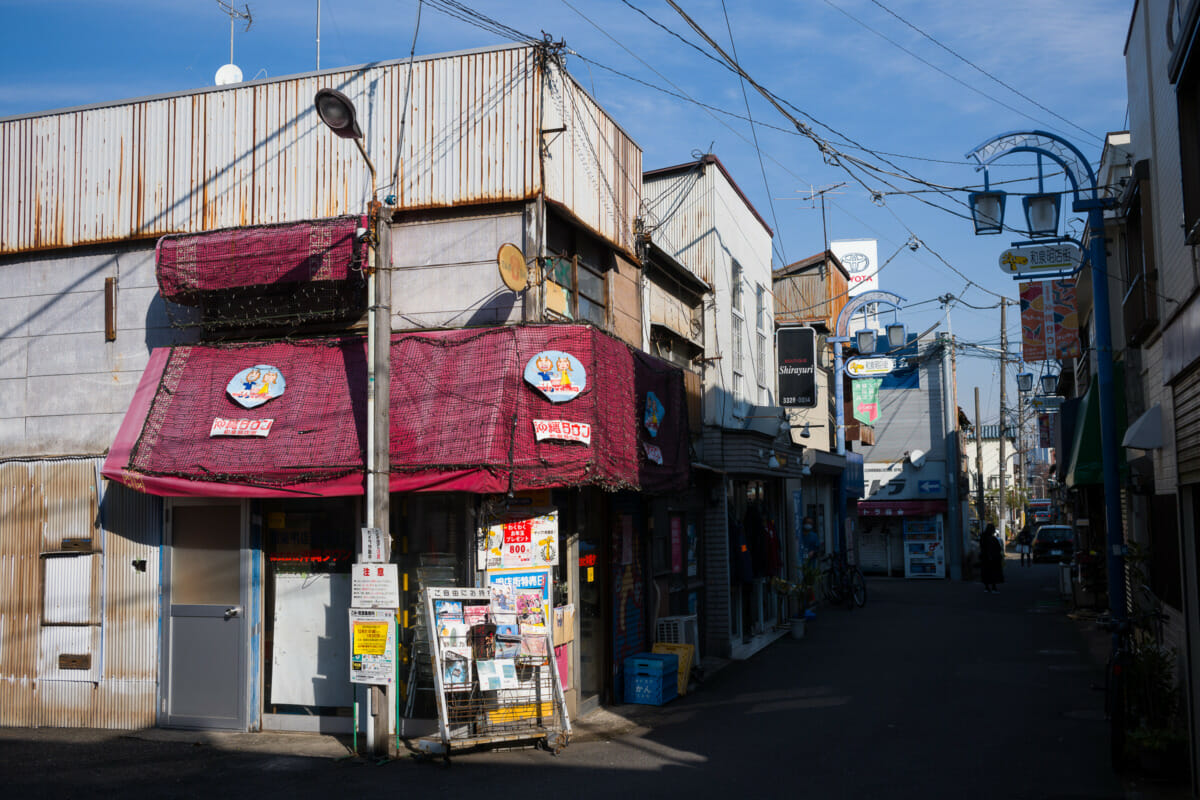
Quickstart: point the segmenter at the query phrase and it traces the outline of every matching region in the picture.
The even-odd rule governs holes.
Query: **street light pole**
[[[967,154],[983,169],[1000,157],[1019,152],[1035,153],[1039,158],[1039,179],[1041,157],[1049,158],[1060,166],[1073,187],[1073,211],[1088,213],[1088,258],[1091,270],[1101,437],[1102,470],[1105,502],[1107,584],[1110,615],[1115,622],[1122,622],[1125,616],[1124,558],[1125,554],[1118,466],[1119,446],[1117,436],[1110,306],[1104,230],[1104,211],[1112,205],[1112,199],[1101,197],[1095,174],[1087,160],[1077,148],[1057,135],[1043,131],[1017,132],[998,135]],[[997,221],[994,206],[981,217],[977,214],[976,199],[995,201],[998,194],[1002,220],[1003,194],[985,191],[971,196],[977,232],[982,232],[980,222]],[[1049,235],[1045,225],[1031,226],[1031,233],[1041,236]],[[1057,203],[1057,196],[1027,197],[1027,207],[1032,208],[1035,200],[1051,198]],[[999,233],[1002,226],[997,225],[985,231]],[[1118,646],[1118,634],[1113,632],[1113,649]],[[1056,230],[1058,213],[1056,207],[1053,213]]]
[[[380,203],[377,198],[376,171],[362,143],[363,134],[356,121],[354,106],[343,93],[327,88],[318,91],[313,102],[321,119],[338,137],[353,139],[367,166],[371,180],[371,200],[368,207],[368,228],[367,301],[369,314],[367,353],[367,441],[365,457],[365,528],[378,531],[388,560],[390,540],[389,451],[390,417],[390,338],[391,256],[390,207]],[[367,717],[366,738],[368,750],[376,754],[386,754],[391,706],[388,688],[372,684],[367,692],[366,713]]]

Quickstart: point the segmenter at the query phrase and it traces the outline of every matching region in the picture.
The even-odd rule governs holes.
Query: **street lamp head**
[[[986,190],[969,194],[969,205],[975,228],[976,235],[995,234],[1001,233],[1003,226],[1004,207],[1006,195],[1003,191]]]
[[[1019,392],[1028,392],[1032,390],[1033,382],[1033,373],[1026,372],[1015,375]]]
[[[894,349],[902,347],[906,344],[907,339],[905,327],[903,323],[896,322],[886,326],[886,332],[890,349]]]
[[[855,335],[856,349],[862,354],[867,355],[874,354],[876,347],[876,332],[871,329],[861,329]]]
[[[1057,387],[1058,375],[1053,373],[1048,373],[1043,375],[1042,374],[1040,381],[1043,394],[1050,395],[1055,394]]]
[[[1060,196],[1055,193],[1040,193],[1023,197],[1022,201],[1028,230],[1032,237],[1052,237],[1057,236],[1060,207]]]
[[[362,139],[363,134],[357,123],[354,105],[346,95],[334,89],[322,88],[316,94],[314,100],[314,106],[323,123],[341,138]]]

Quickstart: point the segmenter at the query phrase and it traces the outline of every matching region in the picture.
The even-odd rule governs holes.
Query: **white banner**
[[[536,440],[541,441],[548,439],[579,442],[590,445],[591,437],[591,424],[562,420],[544,420],[534,419],[533,423]]]

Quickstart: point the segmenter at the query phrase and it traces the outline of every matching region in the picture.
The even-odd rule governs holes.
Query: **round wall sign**
[[[286,382],[281,372],[277,367],[269,365],[257,365],[239,371],[227,385],[227,392],[233,400],[245,408],[253,408],[283,394],[286,388]]]

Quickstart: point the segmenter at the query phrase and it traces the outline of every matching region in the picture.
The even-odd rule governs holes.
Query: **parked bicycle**
[[[824,558],[826,566],[822,574],[822,586],[824,597],[834,604],[846,603],[847,608],[852,609],[856,606],[860,608],[865,605],[867,594],[865,578],[858,566],[847,562],[844,553],[831,553]]]

